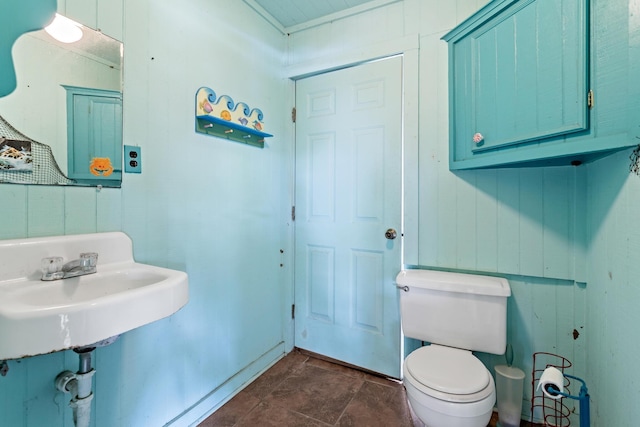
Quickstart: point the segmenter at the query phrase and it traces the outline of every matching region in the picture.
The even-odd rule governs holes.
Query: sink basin
[[[122,265],[111,265],[102,269],[100,273],[68,279],[48,282],[36,281],[29,281],[6,287],[5,291],[10,289],[14,292],[5,292],[3,302],[7,302],[6,313],[23,313],[38,310],[77,306],[100,298],[117,297],[128,291],[134,291],[169,279],[171,274],[163,274],[154,268],[150,269],[143,265],[133,263]]]
[[[0,360],[12,359],[91,345],[173,314],[188,302],[188,278],[185,272],[138,263],[133,260],[131,239],[122,232],[10,240],[0,241]],[[40,260],[45,257],[62,256],[66,260],[76,259],[81,252],[98,252],[97,273],[54,281],[41,281]]]

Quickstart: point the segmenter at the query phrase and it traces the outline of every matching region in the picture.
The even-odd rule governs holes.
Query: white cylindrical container
[[[500,427],[519,427],[521,418],[524,379],[525,373],[520,369],[504,365],[495,366],[496,378],[497,402]]]

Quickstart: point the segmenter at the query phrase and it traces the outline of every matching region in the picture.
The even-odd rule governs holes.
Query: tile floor
[[[351,426],[358,427],[415,427],[424,425],[419,421],[413,421],[407,402],[404,388],[400,382],[390,380],[324,360],[299,350],[295,349],[278,362],[223,406],[201,423],[198,427],[282,427],[286,426],[299,427]],[[496,426],[496,413],[488,427]],[[524,422],[521,427],[528,427],[534,425]]]

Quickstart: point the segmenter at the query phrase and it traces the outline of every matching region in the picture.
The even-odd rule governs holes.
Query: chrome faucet
[[[40,280],[47,281],[63,279],[96,273],[97,269],[96,269],[98,254],[94,252],[88,253],[81,253],[79,258],[63,264],[63,257],[49,257],[41,259],[41,264],[42,276]]]

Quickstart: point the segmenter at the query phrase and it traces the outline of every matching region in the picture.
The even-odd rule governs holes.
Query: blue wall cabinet
[[[566,165],[590,161],[615,151],[638,143],[629,133],[627,84],[628,45],[612,44],[613,38],[603,36],[602,29],[625,21],[610,11],[592,11],[588,0],[494,0],[442,38],[449,43],[450,139],[450,166],[451,170],[493,167]],[[624,63],[614,63],[603,55],[621,57]],[[611,113],[620,116],[614,125],[610,120]],[[606,91],[621,92],[615,100]]]
[[[122,174],[122,101],[120,92],[105,90],[83,88],[71,86],[64,86],[67,92],[67,137],[68,177],[82,183],[115,187],[119,187]]]

